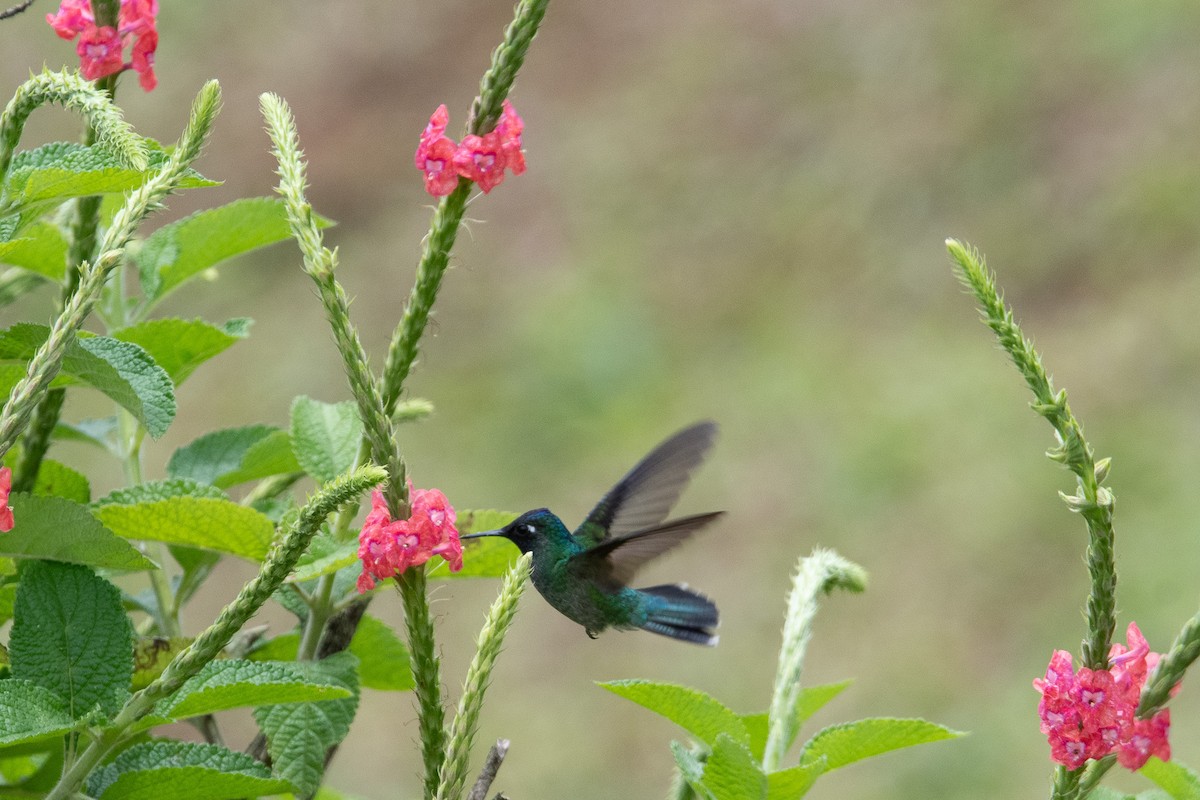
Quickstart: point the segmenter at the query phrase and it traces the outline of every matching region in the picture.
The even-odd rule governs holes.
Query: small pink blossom
[[[12,530],[15,524],[13,510],[8,506],[12,485],[12,470],[6,466],[0,468],[0,532],[7,532]]]
[[[93,81],[120,72],[124,68],[121,38],[116,30],[110,26],[98,27],[90,23],[81,33],[76,48],[81,64],[81,72],[84,78]]]
[[[57,35],[66,40],[72,40],[78,35],[90,24],[95,21],[88,0],[63,0],[57,14],[47,14],[47,21],[54,29]]]
[[[137,38],[131,51],[131,67],[139,74],[139,83],[145,92],[152,91],[157,85],[157,78],[153,70],[158,37],[157,31],[150,29]]]
[[[446,196],[455,190],[459,177],[474,181],[485,194],[503,182],[506,169],[517,176],[525,171],[526,165],[521,140],[524,123],[507,99],[503,104],[503,111],[493,132],[482,135],[467,135],[460,144],[444,135],[449,118],[445,105],[438,106],[421,136],[414,158],[415,166],[425,174],[425,191],[434,196]]]
[[[507,156],[503,148],[499,134],[494,131],[483,136],[471,135],[465,136],[454,156],[454,166],[460,175],[475,182],[485,194],[500,184],[505,179],[504,171],[507,164]]]
[[[1169,760],[1169,712],[1165,709],[1148,720],[1136,720],[1135,713],[1151,664],[1156,663],[1160,655],[1150,652],[1148,644],[1135,624],[1131,623],[1127,631],[1127,645],[1113,644],[1110,654],[1110,668],[1106,670],[1073,669],[1070,653],[1055,650],[1044,677],[1034,681],[1034,688],[1043,695],[1038,708],[1042,732],[1048,736],[1052,760],[1075,770],[1089,759],[1099,759],[1115,751],[1121,764],[1131,769],[1139,769],[1151,755]]]
[[[117,28],[96,25],[93,12],[88,0],[62,0],[58,13],[47,15],[47,21],[61,38],[70,40],[78,36],[77,52],[81,61],[81,74],[89,80],[96,80],[131,68],[139,73],[139,83],[146,92],[152,90],[158,84],[153,69],[158,37],[156,28],[157,0],[121,0]],[[123,50],[132,44],[131,61],[124,61]]]
[[[372,508],[365,519],[360,533],[358,555],[363,564],[363,571],[357,582],[358,591],[362,593],[374,589],[376,580],[391,578],[411,567],[425,563],[434,555],[441,555],[455,573],[462,568],[462,549],[455,524],[457,515],[443,493],[436,489],[413,490],[410,483],[410,517],[405,520],[393,520],[381,491],[377,489],[372,492]]]

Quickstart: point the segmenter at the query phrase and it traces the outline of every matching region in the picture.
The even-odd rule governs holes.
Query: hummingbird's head
[[[518,517],[495,534],[507,538],[519,547],[522,553],[530,552],[538,541],[543,540],[547,530],[555,524],[562,524],[554,514],[547,509],[541,508],[526,512]]]

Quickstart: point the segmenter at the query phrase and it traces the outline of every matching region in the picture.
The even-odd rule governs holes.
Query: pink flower
[[[6,466],[0,468],[0,532],[7,532],[12,530],[15,524],[13,510],[9,507],[8,503],[12,485],[12,470]]]
[[[363,564],[363,571],[356,584],[360,593],[374,589],[376,579],[391,578],[412,566],[423,564],[434,555],[442,556],[449,564],[452,572],[462,568],[462,549],[455,526],[456,513],[440,490],[413,490],[410,483],[410,518],[393,522],[381,490],[375,489],[372,494],[372,508],[365,519],[360,533],[358,555]]]
[[[414,160],[415,166],[424,173],[426,191],[433,196],[449,195],[457,186],[459,177],[466,178],[478,184],[483,193],[487,193],[505,179],[505,169],[517,175],[525,172],[526,166],[521,140],[524,124],[509,102],[505,100],[502,113],[494,130],[486,135],[467,135],[459,145],[444,135],[449,116],[444,105],[438,107],[420,138]]]
[[[1048,736],[1052,760],[1071,769],[1079,768],[1087,759],[1099,759],[1115,751],[1120,762],[1131,769],[1139,769],[1152,754],[1166,760],[1171,756],[1168,740],[1169,714],[1165,709],[1149,720],[1136,720],[1135,713],[1148,673],[1148,665],[1157,662],[1158,654],[1151,653],[1148,644],[1135,624],[1131,623],[1127,631],[1127,645],[1113,644],[1110,654],[1110,670],[1073,669],[1070,654],[1060,650],[1053,654],[1045,676],[1032,682],[1042,696],[1039,708],[1042,732]]]
[[[57,14],[47,15],[47,21],[59,36],[65,39],[80,37],[77,52],[81,60],[81,72],[86,79],[96,80],[131,68],[139,73],[139,81],[144,90],[151,91],[158,83],[153,71],[154,55],[158,41],[156,28],[157,0],[121,0],[117,28],[98,26],[88,0],[62,0]],[[122,53],[132,43],[131,61],[125,63]]]

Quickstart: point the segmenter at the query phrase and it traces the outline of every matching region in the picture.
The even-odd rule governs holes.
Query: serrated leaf
[[[1195,772],[1176,762],[1164,762],[1156,757],[1151,757],[1139,771],[1144,776],[1162,789],[1174,800],[1200,800],[1200,779]]]
[[[801,689],[796,703],[797,722],[795,730],[798,734],[800,726],[814,714],[848,687],[853,681],[844,681]],[[769,732],[769,718],[767,713],[740,715],[750,735],[750,749],[761,762]],[[790,748],[795,738],[795,732],[791,740],[786,744]]]
[[[818,732],[806,743],[800,759],[801,765],[810,764],[823,757],[827,759],[827,772],[858,760],[901,748],[959,737],[963,733],[920,719],[869,718],[848,723],[830,726]]]
[[[405,691],[413,688],[413,680],[407,647],[387,624],[375,617],[364,614],[348,648],[359,660],[359,677],[362,687],[386,691]]]
[[[305,472],[322,484],[353,468],[363,433],[363,428],[353,401],[328,404],[300,395],[293,402],[291,410],[291,424],[290,431],[293,450],[297,460]]]
[[[121,605],[119,590],[86,567],[47,561],[33,561],[22,566],[10,643],[13,676],[39,684],[66,701],[69,714],[77,720],[98,706],[107,715],[113,715],[128,697],[133,669],[133,629]]]
[[[219,489],[192,481],[175,479],[170,481],[151,482],[115,492],[93,503],[93,514],[117,535],[132,539],[157,541],[217,551],[257,561],[265,556],[274,535],[274,524],[259,512],[231,501]]]
[[[153,304],[186,280],[227,259],[288,238],[290,234],[283,199],[260,197],[241,199],[220,207],[199,212],[173,223],[161,227],[146,240],[135,257],[143,290],[149,304]],[[318,227],[326,227],[331,222],[315,214]]]
[[[827,769],[827,760],[823,757],[810,764],[797,766],[782,770],[778,770],[767,775],[767,800],[798,800],[805,795],[815,782]]]
[[[61,281],[65,275],[68,250],[67,241],[58,227],[44,220],[37,220],[24,227],[19,238],[9,241],[0,242],[0,262],[23,268],[41,275],[54,281]]]
[[[131,687],[134,692],[139,691],[147,686],[160,676],[170,662],[175,657],[193,641],[190,637],[140,637],[135,644],[134,653],[134,670]]]
[[[327,531],[320,531],[313,539],[309,547],[301,557],[287,581],[294,583],[301,583],[329,573],[335,572],[357,561],[358,540],[354,539],[340,541]]]
[[[65,702],[52,691],[28,680],[8,679],[0,681],[0,746],[28,743],[56,736],[60,736],[76,726],[69,713]]]
[[[167,468],[169,476],[190,479],[224,488],[243,482],[260,479],[274,475],[301,471],[291,448],[290,438],[286,432],[269,425],[252,425],[215,431],[200,437],[173,453]]]
[[[715,745],[718,736],[724,732],[737,742],[748,743],[749,735],[741,719],[733,712],[714,698],[697,690],[674,684],[637,680],[620,680],[608,682],[598,682],[599,686],[649,709],[675,722],[711,747]]]
[[[53,142],[33,149],[19,152],[13,157],[6,185],[6,195],[10,202],[24,206],[34,206],[55,204],[69,198],[111,193],[122,193],[139,186],[165,164],[168,154],[160,149],[148,149],[148,167],[144,172],[129,168],[121,159],[102,147],[66,142]],[[180,189],[214,184],[188,169],[188,174],[178,185]]]
[[[102,392],[134,415],[154,438],[161,436],[174,418],[176,410],[173,384],[165,371],[138,345],[103,336],[85,335],[81,333],[67,346],[60,373],[54,385],[82,382]],[[28,361],[45,341],[49,333],[48,326],[19,323],[0,334],[0,361]],[[23,375],[24,365],[4,370],[0,384],[12,382],[0,387],[7,393]]]
[[[267,738],[269,751],[276,773],[291,782],[305,795],[314,792],[322,779],[326,751],[345,737],[357,709],[358,697],[357,659],[350,653],[342,652],[318,662],[307,662],[297,665],[335,680],[353,693],[351,697],[323,702],[268,706],[256,709],[254,716]]]
[[[154,712],[162,716],[183,719],[238,707],[321,701],[350,697],[351,691],[333,680],[304,671],[293,662],[269,661],[252,661],[241,659],[225,659],[208,663],[181,687],[176,694],[159,704]]]
[[[243,797],[252,797],[288,791],[292,788],[284,781],[272,778],[270,769],[247,754],[232,751],[218,745],[168,741],[157,741],[133,746],[116,756],[113,761],[97,769],[87,781],[88,794],[101,800],[221,800]]]
[[[145,321],[116,331],[112,334],[113,338],[140,346],[165,370],[177,388],[199,366],[228,348],[248,335],[250,320],[242,318],[231,320],[219,327],[199,319],[187,320],[172,318],[164,318]]]
[[[116,416],[82,420],[78,423],[58,422],[52,435],[55,440],[79,442],[99,447],[120,458],[119,421]]]
[[[248,660],[255,661],[294,661],[298,653],[300,638],[298,633],[293,632],[279,635],[268,640],[260,642],[247,655]]]
[[[116,570],[133,571],[153,569],[156,565],[94,516],[87,507],[63,498],[20,493],[11,495],[9,500],[17,523],[11,531],[0,536],[0,555],[17,558],[40,559],[77,563]]]
[[[474,577],[503,577],[520,556],[520,551],[508,540],[498,537],[463,541],[463,569],[456,573],[451,573],[444,561],[431,562],[427,569],[427,576],[434,579]],[[456,525],[461,535],[502,528],[518,516],[514,513],[494,510],[465,510],[458,512]]]
[[[90,484],[85,476],[60,462],[50,459],[43,459],[39,467],[37,476],[33,489],[33,494],[43,496],[55,496],[85,505],[91,501]]]
[[[767,789],[767,778],[746,745],[723,732],[718,737],[704,766],[703,783],[716,800],[764,800]]]
[[[704,764],[685,746],[673,740],[670,745],[675,761],[681,777],[691,788],[700,800],[714,800],[712,793],[703,783]]]

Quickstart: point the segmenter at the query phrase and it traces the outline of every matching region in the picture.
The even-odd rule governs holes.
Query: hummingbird
[[[464,540],[496,535],[508,539],[524,553],[533,552],[532,582],[550,605],[583,627],[593,640],[604,628],[640,629],[688,642],[712,646],[717,644],[718,609],[712,601],[679,583],[634,589],[627,585],[641,566],[685,541],[692,534],[716,520],[724,512],[712,512],[666,521],[668,514],[711,447],[718,429],[715,423],[707,421],[689,426],[659,444],[610,489],[572,534],[559,517],[544,507],[526,512],[501,529],[465,535]]]

